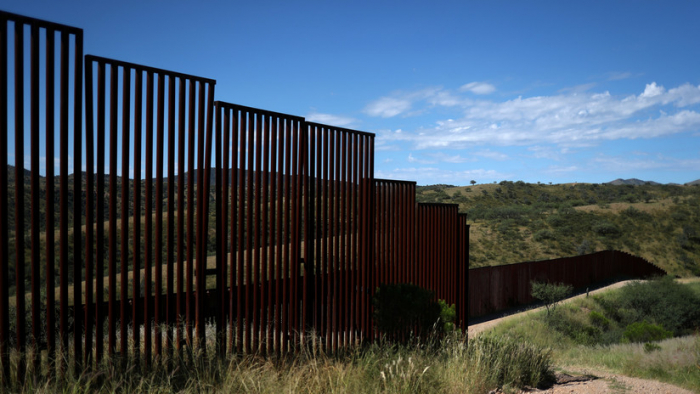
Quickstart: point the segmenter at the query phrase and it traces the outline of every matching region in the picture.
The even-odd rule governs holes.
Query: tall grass
[[[482,393],[500,387],[505,389],[536,385],[544,381],[551,372],[549,351],[540,347],[523,343],[518,338],[485,336],[468,341],[466,337],[455,334],[425,343],[415,341],[410,345],[399,345],[383,342],[352,348],[333,356],[311,350],[302,350],[290,355],[278,357],[262,357],[253,355],[217,357],[213,344],[209,344],[206,353],[175,353],[170,356],[157,359],[148,367],[139,357],[105,359],[94,368],[77,374],[70,370],[61,375],[35,373],[29,369],[24,380],[4,381],[0,388],[1,393],[115,393],[119,392],[178,393],[282,393]]]

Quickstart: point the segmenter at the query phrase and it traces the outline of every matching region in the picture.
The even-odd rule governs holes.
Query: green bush
[[[533,239],[536,241],[541,242],[541,241],[554,239],[555,237],[552,231],[548,229],[543,229],[538,231],[533,235]]]
[[[448,304],[443,299],[438,300],[438,304],[440,307],[440,320],[443,324],[443,332],[448,334],[453,332],[455,329],[455,323],[457,314],[456,311],[456,304]]]
[[[543,302],[547,310],[547,316],[555,309],[558,302],[568,297],[572,293],[573,287],[562,283],[548,283],[533,281],[531,283],[531,293],[532,297]]]
[[[593,225],[592,230],[597,234],[601,236],[614,238],[620,236],[621,232],[618,227],[611,223],[607,221],[601,221]]]
[[[591,311],[589,314],[589,321],[594,325],[604,330],[609,328],[610,324],[610,320],[608,319],[602,314],[596,311]]]
[[[552,226],[555,227],[559,227],[564,225],[567,223],[567,219],[563,216],[561,215],[552,215],[547,218],[547,222]]]
[[[648,323],[645,321],[633,323],[627,326],[623,334],[623,342],[632,342],[636,343],[655,342],[672,337],[673,336],[672,332],[665,330],[662,326],[654,324]]]
[[[691,333],[700,326],[700,296],[687,286],[675,282],[672,277],[668,276],[659,279],[645,282],[634,282],[622,288],[615,299],[611,301],[607,309],[616,309],[619,321],[625,325],[646,320],[664,327],[676,336],[681,336]]]
[[[387,336],[391,340],[408,339],[416,328],[419,333],[430,333],[433,327],[441,316],[441,306],[434,300],[434,292],[415,285],[398,283],[400,284],[383,284],[378,287],[372,300],[374,308],[374,321],[378,330]]]

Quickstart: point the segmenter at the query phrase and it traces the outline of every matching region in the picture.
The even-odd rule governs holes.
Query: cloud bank
[[[460,149],[479,145],[518,146],[545,144],[555,144],[561,148],[594,146],[603,141],[623,139],[654,138],[685,132],[697,132],[700,128],[700,113],[696,107],[700,100],[700,87],[688,84],[668,89],[654,82],[647,84],[639,94],[620,97],[606,92],[594,92],[575,90],[548,96],[520,97],[502,101],[467,98],[463,93],[487,94],[496,90],[492,85],[474,82],[462,86],[456,92],[441,88],[428,89],[417,92],[397,93],[379,99],[368,105],[365,111],[368,115],[387,118],[435,108],[449,108],[454,111],[454,117],[435,121],[431,125],[420,127],[413,131],[379,133],[378,138],[388,143],[392,141],[409,141],[414,149],[449,148]]]

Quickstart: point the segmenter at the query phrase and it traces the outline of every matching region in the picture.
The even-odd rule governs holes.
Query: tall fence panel
[[[666,274],[663,270],[642,258],[621,251],[604,251],[586,255],[533,262],[527,262],[509,265],[469,269],[468,277],[468,317],[476,317],[531,303],[535,301],[531,295],[531,281],[571,284],[577,291],[608,281],[629,278],[643,278]]]
[[[308,183],[308,198],[304,200],[308,207],[306,220],[304,261],[308,264],[308,279],[304,276],[304,287],[307,291],[305,300],[307,321],[303,328],[314,328],[321,341],[321,348],[333,351],[363,339],[363,335],[371,332],[369,296],[368,291],[372,279],[369,238],[371,210],[367,198],[373,180],[374,134],[309,122],[305,122],[305,131],[308,136],[308,164],[305,178]]]
[[[207,79],[100,57],[87,55],[85,59],[86,97],[86,150],[87,154],[86,193],[86,248],[84,320],[85,348],[84,359],[88,362],[94,358],[98,362],[105,354],[103,324],[107,323],[107,354],[143,353],[148,361],[153,351],[157,355],[180,347],[184,342],[193,343],[193,328],[200,343],[204,342],[204,300],[206,267],[213,97],[215,81]],[[140,332],[140,324],[144,325],[143,344]]]
[[[381,284],[394,283],[415,283],[417,279],[417,267],[415,259],[416,203],[416,182],[375,179],[374,209],[375,217],[374,245],[374,288]]]
[[[449,304],[454,304],[458,305],[463,302],[458,296],[460,292],[458,288],[462,285],[459,281],[461,272],[464,273],[464,266],[468,264],[468,256],[464,251],[464,242],[468,242],[468,238],[464,232],[465,216],[459,214],[457,204],[426,204],[420,203],[417,209],[416,247],[417,257],[417,275],[415,284],[434,291],[437,298],[444,300]]]
[[[218,201],[217,230],[217,286],[220,296],[217,328],[221,338],[226,339],[230,352],[286,352],[298,341],[301,330],[299,295],[304,289],[299,288],[298,277],[308,275],[301,259],[301,225],[304,193],[303,162],[306,137],[302,118],[216,101],[217,132],[216,147],[217,176],[216,193]],[[224,333],[225,324],[230,328]]]
[[[56,360],[56,327],[57,323],[60,349],[67,351],[69,344],[69,302],[68,285],[71,280],[80,279],[82,237],[70,235],[80,233],[81,222],[71,213],[80,211],[81,177],[69,174],[82,168],[82,131],[83,33],[81,29],[25,17],[0,11],[0,158],[0,313],[0,361],[5,377],[9,372],[9,347],[15,347],[23,357],[28,348],[47,350],[49,362]],[[29,352],[34,369],[40,367],[39,352]],[[79,332],[74,334],[73,351],[81,352]],[[25,359],[19,359],[18,370],[21,375],[25,367]],[[58,314],[56,310],[56,279],[59,283]],[[74,302],[80,302],[79,288],[73,292]],[[15,319],[10,322],[10,307],[14,310]],[[28,311],[25,294],[31,295]],[[73,318],[77,324],[82,319],[76,313]],[[46,286],[44,296],[41,287],[43,281]],[[24,283],[30,283],[29,293]],[[29,64],[24,64],[28,53]],[[58,221],[58,231],[53,231]]]

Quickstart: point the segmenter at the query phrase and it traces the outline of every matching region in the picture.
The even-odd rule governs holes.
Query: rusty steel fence
[[[44,353],[48,370],[67,367],[88,368],[112,356],[138,356],[146,362],[189,346],[201,346],[215,340],[220,353],[284,354],[308,344],[330,352],[378,337],[373,325],[371,297],[381,283],[413,283],[427,287],[465,312],[468,235],[465,217],[452,206],[416,204],[414,182],[374,179],[374,134],[310,122],[300,117],[215,101],[214,80],[92,55],[83,55],[83,30],[0,11],[0,153],[0,188],[0,360],[3,376],[8,376],[11,350],[20,353],[17,372],[41,368]],[[214,323],[216,334],[207,339],[207,323]]]
[[[468,271],[468,256],[465,252],[465,247],[468,248],[466,217],[458,213],[458,204],[428,204],[420,203],[417,210],[416,243],[416,264],[417,268],[415,284],[435,291],[437,299],[442,299],[449,304],[461,305],[465,299],[459,299],[460,287],[466,286],[465,275]],[[458,316],[458,322],[460,327],[466,328],[466,321],[462,316]]]
[[[91,366],[108,357],[132,355],[148,361],[187,347],[206,348],[207,341],[215,342],[220,354],[285,354],[306,345],[330,352],[379,337],[373,323],[371,298],[379,284],[410,283],[435,291],[436,297],[456,306],[459,327],[466,330],[467,318],[530,302],[529,281],[533,279],[570,283],[578,288],[620,275],[639,277],[663,272],[649,263],[623,252],[605,252],[574,258],[468,270],[469,226],[455,204],[416,204],[415,182],[374,179],[374,134],[310,122],[303,118],[214,100],[215,80],[84,54],[82,30],[0,11],[0,200],[0,360],[3,376],[10,374],[10,352],[18,351],[17,373],[41,368],[44,353],[48,371],[72,364],[76,369]],[[208,339],[204,324],[213,324],[216,333]]]
[[[593,254],[564,258],[499,266],[475,268],[469,271],[468,284],[469,291],[468,302],[468,317],[480,316],[531,303],[535,300],[531,295],[531,281],[569,284],[579,291],[590,286],[614,280],[637,278],[665,275],[665,271],[642,258],[620,251],[602,251]]]
[[[197,331],[197,338],[204,339],[204,300],[209,208],[214,80],[88,55],[85,59],[86,119],[86,227],[85,302],[74,302],[84,307],[85,361],[102,359],[104,351],[103,324],[107,322],[107,353],[127,355],[131,344],[133,353],[143,352],[148,360],[152,350],[158,355],[193,341],[193,326]],[[105,189],[105,172],[109,177],[109,189]],[[139,322],[144,326],[143,345]]]
[[[305,174],[307,197],[304,201],[307,207],[303,260],[308,267],[303,278],[304,287],[307,291],[301,301],[305,308],[303,329],[314,331],[318,337],[322,348],[333,351],[365,339],[371,327],[370,302],[369,288],[371,275],[370,270],[371,192],[374,158],[374,134],[309,122],[304,127],[308,140],[308,159]]]
[[[25,367],[24,355],[28,354],[35,369],[39,364],[39,353],[25,350],[46,348],[50,359],[55,359],[57,332],[62,349],[66,349],[69,337],[69,276],[80,277],[82,257],[72,252],[81,249],[81,238],[71,236],[80,232],[81,221],[75,219],[72,212],[80,212],[80,200],[71,197],[80,194],[81,179],[69,173],[82,167],[83,29],[38,20],[4,12],[0,12],[0,139],[0,321],[0,360],[5,377],[9,372],[9,347],[19,351],[18,374],[22,374]],[[55,321],[55,280],[59,283],[58,309],[59,322]],[[30,309],[26,310],[25,294],[30,296]],[[77,290],[71,295],[79,302],[81,293]],[[13,207],[8,197],[13,190]],[[77,325],[81,317],[72,315]],[[28,52],[29,65],[24,63]],[[8,160],[13,157],[13,169]],[[14,305],[10,305],[10,297],[14,298]],[[25,328],[28,324],[31,328],[28,334]]]
[[[230,352],[286,352],[295,341],[294,336],[303,331],[303,306],[298,302],[301,289],[298,277],[308,277],[307,267],[301,260],[303,210],[307,206],[301,202],[305,198],[303,177],[307,139],[302,118],[217,101],[215,107],[217,130],[215,142],[217,178],[216,185],[217,213],[217,256],[216,261],[217,291],[220,296],[217,314],[217,328],[221,352],[225,352],[227,346]]]

